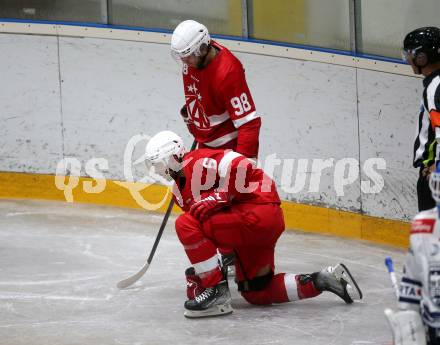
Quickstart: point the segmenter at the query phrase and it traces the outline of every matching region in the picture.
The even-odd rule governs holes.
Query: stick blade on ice
[[[132,285],[140,279],[145,273],[148,269],[150,264],[147,262],[142,268],[141,270],[132,276],[129,277],[117,283],[117,287],[120,289],[124,289]]]
[[[174,200],[172,197],[169,203],[161,225],[150,253],[148,257],[147,261],[140,271],[133,275],[117,283],[117,287],[120,289],[124,289],[132,285],[140,279],[145,273],[149,267],[155,253],[163,232],[167,223],[169,217],[171,213],[174,204]],[[195,150],[198,141],[194,140],[191,149],[191,151]]]

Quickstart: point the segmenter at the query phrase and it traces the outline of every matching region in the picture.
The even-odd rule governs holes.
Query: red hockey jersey
[[[235,150],[249,157],[256,157],[258,153],[258,137],[261,120],[257,114],[253,100],[246,82],[244,69],[240,61],[226,48],[213,41],[210,43],[219,51],[214,59],[203,69],[199,69],[186,66],[182,69],[186,105],[189,118],[188,125],[189,130],[202,147],[217,148],[224,148],[226,144],[236,140]],[[255,119],[252,125],[248,124]]]
[[[280,199],[278,195],[274,181],[269,177],[260,169],[253,166],[251,162],[242,155],[236,152],[229,150],[198,149],[185,155],[183,168],[184,176],[177,181],[174,187],[174,198],[176,202],[184,211],[188,211],[194,202],[199,200],[204,195],[215,190],[223,190],[228,192],[232,204],[237,203],[263,204],[270,203],[280,204]]]

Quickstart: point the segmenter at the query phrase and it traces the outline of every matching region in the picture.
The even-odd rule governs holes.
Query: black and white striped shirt
[[[425,78],[423,81],[424,89],[422,103],[420,107],[416,137],[414,145],[414,154],[413,167],[421,167],[421,168],[432,165],[435,161],[439,159],[439,151],[437,146],[437,142],[440,138],[440,69]]]

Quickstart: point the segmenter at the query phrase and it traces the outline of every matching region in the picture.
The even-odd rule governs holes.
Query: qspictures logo
[[[148,171],[145,162],[145,157],[142,153],[136,160],[135,153],[137,151],[145,152],[146,143],[150,140],[151,136],[143,134],[137,134],[130,138],[125,148],[122,162],[124,181],[113,181],[114,183],[127,190],[135,202],[144,209],[149,210],[157,210],[164,204],[171,192],[171,188],[167,188],[164,196],[157,202],[151,202],[142,196],[142,191],[146,190],[154,184],[161,184],[171,187],[173,182],[167,180],[160,175],[156,174],[153,166]],[[104,192],[107,186],[108,182],[104,175],[109,169],[109,163],[107,159],[103,158],[92,158],[87,161],[84,166],[84,173],[82,174],[83,167],[81,161],[75,157],[66,157],[59,161],[56,168],[55,184],[58,189],[63,191],[67,202],[74,202],[73,190],[77,188],[82,188],[85,193],[92,194],[98,194]],[[94,181],[83,181],[80,187],[80,176],[90,177]],[[143,176],[139,177],[139,169]]]
[[[303,192],[319,194],[325,186],[321,179],[325,176],[326,190],[331,189],[339,197],[344,197],[347,189],[354,184],[359,184],[362,193],[371,194],[376,194],[381,192],[386,184],[380,172],[386,170],[386,161],[382,158],[368,158],[361,165],[357,159],[348,157],[340,159],[328,158],[299,159],[291,158],[278,158],[275,152],[259,159],[254,169],[262,168],[267,176],[260,186],[254,183],[249,186],[246,182],[246,175],[237,172],[236,176],[227,175],[227,178],[234,178],[235,188],[241,193],[250,193],[261,187],[261,192],[270,192],[271,180],[275,177],[278,191],[287,195],[292,195]],[[142,208],[146,210],[157,210],[163,206],[172,192],[178,200],[182,200],[178,188],[173,188],[174,182],[157,173],[154,166],[146,164],[145,148],[151,136],[143,134],[137,134],[130,138],[125,147],[122,164],[124,181],[112,181],[127,190],[135,202]],[[104,158],[92,158],[85,162],[84,166],[77,157],[66,157],[58,162],[56,170],[55,184],[58,189],[63,191],[66,201],[73,202],[74,196],[73,191],[77,188],[82,188],[85,193],[96,194],[104,192],[108,182],[104,174],[109,171],[109,161]],[[215,160],[208,158],[200,158],[200,164],[193,164],[207,169],[207,175],[200,172],[192,174],[191,186],[195,186],[192,190],[194,200],[198,199],[202,193],[214,187],[219,169]],[[157,184],[167,186],[166,193],[154,202],[148,200],[143,196],[148,195],[148,189]],[[91,181],[87,180],[80,183],[80,176],[91,177]],[[189,160],[184,160],[183,165],[189,164]],[[228,181],[223,181],[224,185],[228,185]]]

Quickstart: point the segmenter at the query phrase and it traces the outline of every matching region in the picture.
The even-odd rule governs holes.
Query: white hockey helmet
[[[166,130],[158,133],[151,138],[147,144],[146,148],[145,161],[155,167],[157,173],[163,176],[169,175],[169,170],[177,172],[181,170],[182,165],[181,161],[186,152],[183,141],[176,133]]]
[[[429,177],[429,185],[432,195],[433,199],[435,200],[437,204],[440,204],[440,164],[437,164],[436,170],[432,172]]]
[[[209,45],[210,41],[210,37],[209,33],[207,29],[204,25],[193,20],[185,20],[178,25],[173,32],[171,40],[171,53],[175,59],[181,59],[189,56],[194,53],[196,56],[200,56],[200,47],[204,44]]]

